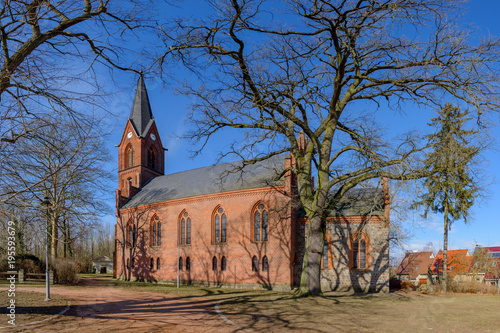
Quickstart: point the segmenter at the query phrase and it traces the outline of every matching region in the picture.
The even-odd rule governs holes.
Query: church
[[[119,154],[118,185],[116,192],[116,208],[115,245],[113,273],[115,278],[162,283],[173,283],[242,288],[263,288],[288,291],[299,285],[308,221],[295,196],[296,179],[291,170],[280,177],[281,172],[294,164],[293,157],[288,154],[277,155],[267,160],[243,167],[241,161],[220,164],[171,174],[165,173],[165,151],[152,112],[142,75],[138,81],[132,109],[118,147]],[[382,181],[382,188],[356,188],[349,190],[328,218],[322,255],[321,290],[351,290],[385,292],[389,290],[389,217],[390,201],[386,181]]]

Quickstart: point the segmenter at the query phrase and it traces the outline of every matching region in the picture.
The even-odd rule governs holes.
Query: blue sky
[[[202,154],[193,159],[190,158],[190,151],[194,148],[186,141],[179,139],[187,127],[184,118],[189,107],[189,99],[183,96],[174,95],[172,87],[165,87],[159,78],[146,77],[146,83],[152,109],[163,144],[167,148],[165,173],[172,173],[209,165],[215,162],[217,153],[231,142],[222,138],[209,144]],[[486,152],[487,162],[484,166],[489,179],[493,182],[488,188],[490,195],[489,199],[471,209],[473,218],[467,225],[460,221],[454,222],[449,237],[449,249],[455,249],[464,248],[473,249],[476,244],[487,246],[500,245],[500,218],[496,209],[500,207],[500,155],[498,151],[500,138],[499,116],[495,114],[494,119],[496,126],[491,130],[497,141],[496,146],[497,152],[492,151]],[[420,250],[431,241],[436,249],[442,248],[443,221],[441,215],[431,215],[425,220],[420,217],[418,213],[409,213],[408,217],[403,223],[405,227],[410,233],[411,237],[406,241],[405,248],[409,250]],[[137,76],[127,73],[119,84],[124,90],[110,98],[109,109],[113,114],[118,114],[119,118],[112,130],[109,148],[113,157],[113,171],[117,173],[117,149],[113,146],[119,143],[127,118],[130,112],[135,91]],[[500,36],[500,24],[497,19],[500,12],[500,1],[475,0],[470,2],[468,12],[465,17],[467,21],[478,26],[485,35],[489,34]],[[416,129],[422,129],[434,115],[432,110],[407,110],[405,115],[389,110],[381,113],[381,118],[396,127],[408,127],[408,123]],[[115,223],[115,216],[109,215],[104,220],[109,223]],[[114,206],[114,198],[109,205]],[[400,250],[392,249],[395,254]]]

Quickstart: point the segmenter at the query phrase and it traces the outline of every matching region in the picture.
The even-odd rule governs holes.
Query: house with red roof
[[[454,278],[458,274],[465,274],[469,273],[472,257],[468,249],[462,249],[458,250],[447,250],[447,276],[450,278]],[[442,276],[444,263],[443,260],[443,251],[440,249],[434,260],[431,270],[433,274],[438,276]]]
[[[407,252],[404,257],[397,269],[396,273],[401,281],[403,279],[408,279],[416,285],[425,284],[427,281],[428,272],[429,268],[433,265],[435,257],[433,252]]]
[[[486,247],[482,247],[476,246],[473,257],[471,263],[469,274],[474,276],[476,281],[481,282],[492,284],[500,287],[500,246]]]

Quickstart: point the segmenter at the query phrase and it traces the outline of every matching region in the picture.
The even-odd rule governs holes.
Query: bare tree
[[[31,133],[19,138],[18,142],[10,147],[10,155],[16,155],[9,162],[4,163],[0,197],[5,197],[4,204],[23,210],[29,209],[35,216],[40,214],[40,203],[46,195],[52,204],[49,210],[49,222],[48,230],[51,241],[50,247],[52,257],[57,257],[58,243],[62,230],[63,250],[66,256],[70,250],[68,246],[78,234],[71,235],[72,225],[87,225],[97,217],[105,213],[106,209],[102,202],[108,187],[109,174],[104,166],[109,160],[109,154],[104,146],[102,132],[97,121],[88,123],[86,127],[81,123],[78,129],[71,127],[72,123],[59,118],[59,123],[40,127],[36,133]],[[46,233],[42,223],[39,227]]]
[[[194,97],[195,102],[189,117],[195,127],[189,137],[201,143],[200,151],[215,133],[227,128],[241,129],[246,136],[233,144],[230,152],[245,158],[248,164],[285,152],[291,152],[295,160],[294,170],[298,180],[298,196],[309,220],[305,253],[299,294],[320,294],[320,265],[326,217],[347,190],[361,183],[380,177],[403,180],[421,177],[425,174],[413,168],[414,154],[423,151],[416,136],[409,132],[393,138],[376,125],[376,109],[406,108],[409,104],[424,107],[439,107],[446,98],[452,98],[476,109],[479,115],[488,110],[498,110],[498,67],[492,66],[498,60],[499,40],[491,37],[473,41],[473,30],[460,24],[461,1],[439,0],[353,0],[339,1],[295,0],[272,3],[262,0],[209,1],[212,12],[203,19],[178,18],[173,24],[163,26],[160,35],[167,49],[157,60],[167,73],[173,58],[197,74],[201,84],[186,84],[182,91]]]
[[[132,52],[123,52],[126,38],[130,38],[132,31],[142,23],[138,18],[147,13],[138,1],[80,0],[47,1],[35,0],[26,1],[18,0],[10,0],[0,3],[0,41],[2,56],[0,62],[0,121],[1,129],[0,136],[3,142],[14,142],[23,135],[37,129],[32,126],[41,124],[33,121],[48,113],[59,112],[79,118],[82,112],[75,107],[75,103],[82,101],[86,103],[95,102],[95,97],[103,94],[101,85],[97,80],[94,71],[99,68],[98,64],[113,68],[127,69],[130,63],[137,59],[126,59]]]

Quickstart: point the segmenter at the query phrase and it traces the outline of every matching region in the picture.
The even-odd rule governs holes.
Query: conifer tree
[[[459,108],[447,103],[436,118],[432,118],[429,125],[434,127],[437,131],[427,136],[433,150],[426,155],[425,168],[432,174],[424,180],[424,186],[426,191],[412,207],[424,207],[424,217],[430,211],[444,214],[443,265],[443,292],[447,290],[447,256],[448,232],[453,222],[462,218],[467,222],[469,211],[479,193],[478,183],[471,170],[472,162],[481,150],[480,146],[474,143],[477,131],[464,129],[465,124],[469,120],[467,111],[461,112]]]

